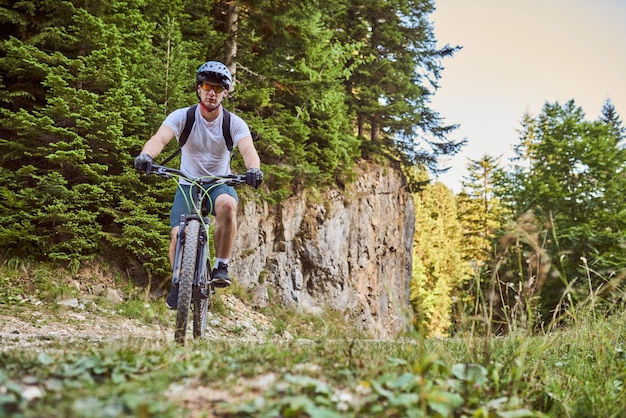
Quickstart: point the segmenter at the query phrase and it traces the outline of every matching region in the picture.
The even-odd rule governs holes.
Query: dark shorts
[[[191,212],[190,205],[191,207],[190,196],[190,185],[183,185],[179,184],[176,191],[174,198],[170,215],[170,227],[173,228],[179,225],[180,221],[180,215],[184,214],[188,214]],[[223,184],[216,186],[210,186],[209,199],[205,199],[205,203],[208,208],[210,213],[215,217],[214,203],[218,196],[222,194],[227,194],[238,200],[238,196],[234,188]]]

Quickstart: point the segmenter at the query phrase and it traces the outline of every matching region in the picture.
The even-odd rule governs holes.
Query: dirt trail
[[[155,319],[153,324],[147,324],[139,320],[126,318],[117,313],[114,305],[105,308],[87,304],[91,309],[86,309],[84,304],[79,300],[54,310],[40,303],[32,304],[0,305],[0,352],[16,350],[40,351],[75,345],[123,342],[143,340],[153,344],[173,344],[175,312],[164,312],[170,316],[161,319],[162,323]],[[221,300],[224,305],[223,314],[217,315],[209,313],[206,339],[225,339],[229,341],[264,341],[274,331],[270,321],[263,315],[250,309],[240,300],[230,295],[222,295]],[[259,386],[268,386],[265,381],[241,382],[241,387],[246,389],[241,393],[230,393],[224,390],[208,387],[193,379],[183,384],[177,383],[172,385],[164,395],[173,402],[184,406],[188,417],[213,417],[212,409],[217,404],[235,399],[245,401],[259,391]],[[43,389],[30,385],[22,384],[23,391],[36,390],[37,396],[43,394]],[[192,332],[189,328],[188,338],[192,338]]]
[[[59,311],[53,312],[43,305],[28,306],[18,305],[14,306],[0,305],[0,352],[16,348],[43,348],[57,345],[60,341],[65,344],[73,342],[112,342],[117,340],[140,339],[165,342],[173,342],[174,328],[173,319],[175,314],[171,312],[171,318],[165,323],[154,320],[154,324],[146,324],[139,320],[126,318],[120,315],[114,309],[103,309],[87,310],[81,307],[65,307]],[[225,294],[222,298],[226,313],[219,315],[214,315],[209,311],[207,331],[207,338],[220,338],[245,337],[251,339],[265,339],[272,327],[268,319],[260,313],[251,310],[235,297]]]

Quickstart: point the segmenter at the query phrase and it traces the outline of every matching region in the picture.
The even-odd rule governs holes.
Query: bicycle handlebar
[[[205,185],[208,184],[222,183],[229,186],[233,186],[246,183],[246,175],[231,174],[227,175],[214,175],[195,178],[190,177],[181,171],[177,169],[161,165],[153,164],[150,170],[145,174],[154,174],[160,177],[169,179],[173,176],[177,176],[182,177],[192,182]]]

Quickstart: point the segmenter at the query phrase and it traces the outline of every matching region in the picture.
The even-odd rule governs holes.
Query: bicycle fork
[[[209,217],[203,217],[201,223],[203,233],[199,234],[199,241],[196,262],[196,273],[194,279],[194,293],[192,297],[202,299],[208,298],[210,294],[214,293],[214,289],[211,285],[210,272],[210,268],[209,239],[209,229],[210,221]]]
[[[193,283],[193,292],[192,299],[204,299],[210,296],[203,292],[205,281],[208,285],[207,288],[209,292],[214,293],[214,288],[210,284],[210,267],[208,241],[210,218],[204,216],[201,221],[204,232],[198,236],[198,251],[196,257],[196,264],[195,275]],[[172,283],[175,284],[179,283],[182,265],[183,250],[186,237],[186,226],[188,221],[195,219],[200,220],[199,215],[189,215],[183,214],[180,218],[179,229],[177,237],[173,267]]]

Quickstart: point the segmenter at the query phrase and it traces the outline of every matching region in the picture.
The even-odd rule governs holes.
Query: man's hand
[[[258,168],[251,168],[247,170],[246,175],[246,183],[251,186],[255,188],[258,188],[261,183],[263,179],[263,172]]]
[[[147,173],[151,170],[153,162],[153,160],[151,156],[147,153],[142,153],[134,159],[134,166],[137,170],[146,172]]]

